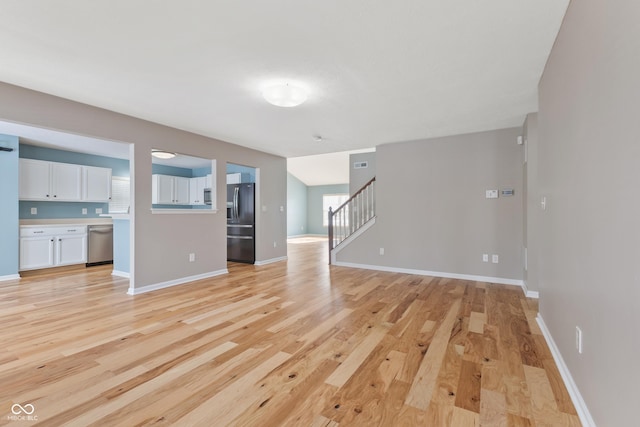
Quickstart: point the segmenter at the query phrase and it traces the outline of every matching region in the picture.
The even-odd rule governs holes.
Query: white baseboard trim
[[[186,283],[217,276],[225,274],[228,274],[228,270],[226,268],[220,270],[201,274],[182,278],[150,285],[143,286],[138,288],[134,288],[130,287],[127,292],[128,295],[136,295],[148,292],[166,288]]]
[[[112,270],[112,275],[115,276],[126,278],[130,278],[130,273],[117,270]]]
[[[577,386],[574,381],[568,368],[566,365],[558,348],[540,313],[539,312],[536,320],[548,345],[573,403],[575,407],[581,422],[586,427],[597,427],[581,395]]]
[[[21,278],[19,274],[11,274],[13,275],[8,275],[0,276],[0,281],[2,281],[17,280]]]
[[[295,235],[287,236],[287,239],[291,239],[309,237],[327,237],[327,234],[303,234],[299,235]]]
[[[525,293],[526,297],[530,298],[539,299],[539,292],[530,290],[528,288],[526,281],[523,281],[523,290]]]
[[[274,258],[260,261],[256,261],[255,260],[254,265],[258,266],[261,266],[273,263],[282,261],[286,261],[288,258],[287,256],[283,256],[283,257]]]
[[[332,265],[347,267],[381,271],[428,276],[466,280],[470,280],[484,282],[511,285],[522,287],[524,284],[522,280],[492,277],[481,276],[462,274],[421,270],[414,269],[400,268],[362,264],[341,262],[337,262]]]

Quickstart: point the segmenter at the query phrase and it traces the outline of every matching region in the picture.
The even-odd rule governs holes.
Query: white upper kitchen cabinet
[[[190,179],[190,205],[204,205],[204,188],[211,188],[206,186],[207,182],[207,177],[196,177]]]
[[[82,166],[80,165],[70,164],[51,162],[51,187],[52,199],[58,201],[82,201]]]
[[[79,165],[44,161],[29,159],[20,159],[19,164],[19,200],[71,201],[82,201],[82,172],[83,166]]]
[[[152,204],[175,204],[190,205],[190,192],[189,190],[190,178],[158,174],[154,174],[152,178]]]
[[[50,175],[50,163],[45,161],[26,159],[19,159],[19,199],[30,200],[49,200],[51,180]]]
[[[85,166],[83,168],[84,175],[83,176],[83,201],[92,202],[109,202],[111,199],[111,192],[112,170],[108,168]]]
[[[182,177],[175,177],[175,202],[173,203],[187,205],[189,204],[190,188],[190,178]]]
[[[226,176],[227,184],[237,184],[241,183],[242,179],[242,177],[241,173],[228,173]]]

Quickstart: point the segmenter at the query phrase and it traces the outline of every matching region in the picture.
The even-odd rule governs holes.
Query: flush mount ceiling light
[[[267,102],[273,105],[281,107],[294,107],[299,105],[306,101],[307,97],[307,91],[301,87],[288,83],[283,83],[270,86],[263,90],[263,96]]]
[[[176,153],[166,151],[162,150],[152,150],[152,156],[161,159],[170,159],[176,157]]]

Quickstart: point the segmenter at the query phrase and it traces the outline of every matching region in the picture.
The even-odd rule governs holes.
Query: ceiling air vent
[[[367,168],[368,166],[368,162],[364,161],[362,162],[355,162],[353,165],[354,169],[358,169]]]

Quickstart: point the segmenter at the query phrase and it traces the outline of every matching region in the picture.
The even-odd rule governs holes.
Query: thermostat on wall
[[[514,189],[502,189],[501,191],[501,195],[504,197],[513,196],[514,194]]]

